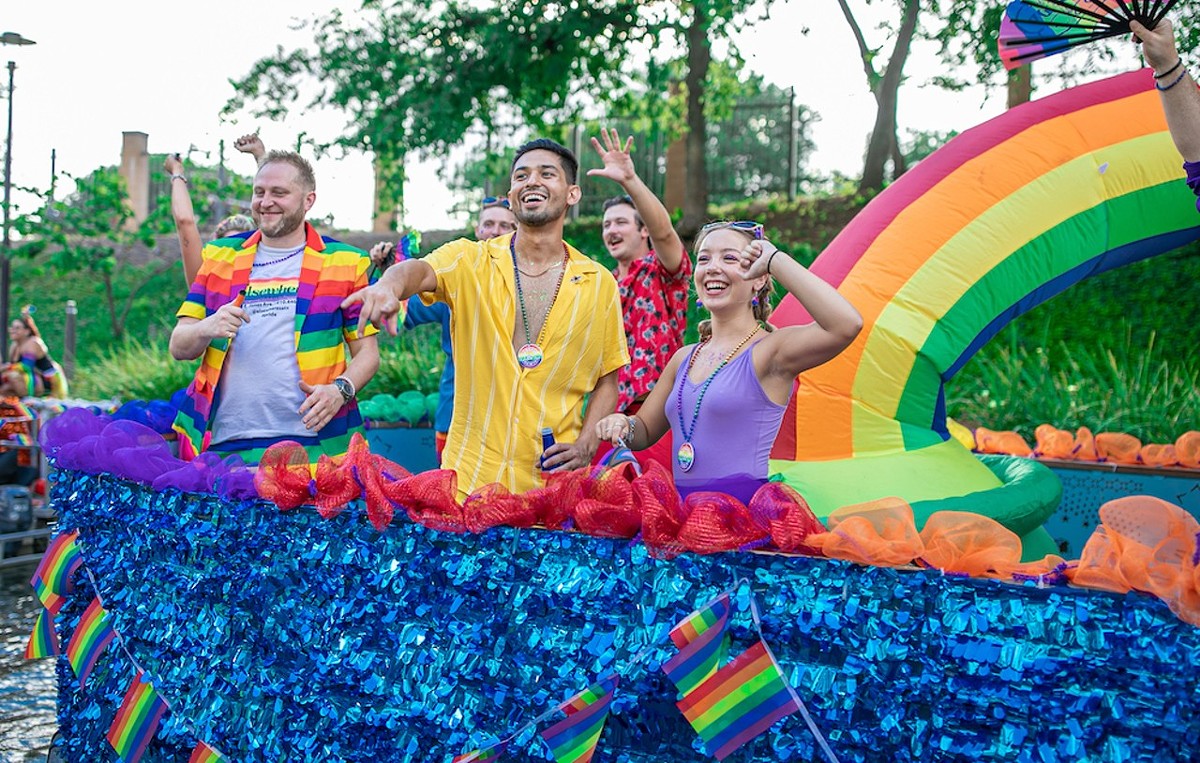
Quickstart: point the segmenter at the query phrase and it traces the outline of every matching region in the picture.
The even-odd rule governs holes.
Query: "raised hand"
[[[745,280],[750,281],[767,274],[772,256],[779,251],[777,247],[766,239],[751,241],[739,254],[739,274]]]
[[[250,133],[238,137],[234,142],[234,148],[240,152],[251,154],[255,159],[260,161],[266,153],[265,145],[256,133]]]
[[[623,185],[637,176],[630,152],[633,144],[633,136],[628,137],[623,148],[618,133],[616,129],[602,129],[603,146],[595,137],[591,138],[591,142],[604,164],[604,168],[588,170],[587,175],[591,177],[604,177],[615,181]]]
[[[183,174],[183,164],[179,154],[177,152],[172,154],[168,154],[164,163],[164,168],[169,175]]]

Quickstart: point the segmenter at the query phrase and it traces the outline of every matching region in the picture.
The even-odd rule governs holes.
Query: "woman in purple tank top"
[[[670,360],[637,416],[613,414],[597,422],[598,437],[639,450],[650,446],[669,431],[672,437],[673,472],[677,488],[684,494],[701,490],[718,490],[747,501],[768,476],[768,458],[797,374],[832,359],[852,342],[862,328],[862,316],[836,290],[762,237],[762,225],[751,222],[720,222],[705,226],[697,236],[694,284],[701,303],[712,316],[699,327],[700,343],[681,348]],[[811,324],[775,329],[766,322],[773,278],[795,296],[815,320]]]

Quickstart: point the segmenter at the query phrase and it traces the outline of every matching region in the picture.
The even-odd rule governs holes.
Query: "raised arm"
[[[177,230],[186,282],[190,287],[200,269],[202,258],[202,242],[198,228],[186,178],[183,173],[183,165],[179,154],[170,154],[163,165],[170,176],[171,208]]]
[[[1152,31],[1135,21],[1130,22],[1135,41],[1140,40],[1145,61],[1155,71],[1155,81],[1171,135],[1180,154],[1188,162],[1200,161],[1200,92],[1177,51],[1174,32],[1170,20],[1164,17]]]
[[[830,285],[766,240],[758,240],[750,243],[741,253],[742,277],[749,281],[768,273],[800,302],[813,318],[814,323],[774,330],[761,342],[762,350],[755,359],[760,378],[767,376],[786,381],[787,386],[798,373],[830,360],[852,343],[862,328],[863,320],[858,311]]]
[[[667,209],[637,174],[631,156],[633,139],[630,135],[623,147],[616,129],[602,130],[603,145],[594,136],[590,141],[604,163],[604,168],[588,170],[588,176],[604,177],[619,183],[632,200],[636,211],[646,226],[658,260],[668,272],[675,273],[679,270],[684,254],[683,245],[671,222]]]
[[[250,133],[239,137],[234,142],[234,148],[240,152],[249,154],[255,159],[256,163],[261,164],[262,160],[266,153],[265,145],[256,133]]]
[[[356,303],[362,303],[362,308],[358,323],[359,334],[369,322],[393,336],[398,334],[398,317],[403,305],[414,293],[435,291],[437,287],[437,277],[432,267],[421,259],[411,259],[396,264],[389,268],[375,284],[355,292],[344,300],[341,307],[345,309]]]

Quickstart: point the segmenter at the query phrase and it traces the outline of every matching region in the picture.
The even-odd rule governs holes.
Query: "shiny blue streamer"
[[[622,685],[594,761],[682,763],[705,759],[659,666],[671,653],[661,634],[701,602],[747,578],[763,605],[761,626],[786,674],[841,761],[1150,761],[1191,759],[1200,745],[1200,714],[1195,714],[1200,634],[1151,597],[946,577],[935,572],[869,568],[836,561],[762,554],[683,555],[671,561],[650,558],[643,546],[561,532],[496,529],[481,535],[453,535],[399,522],[377,533],[357,506],[328,521],[306,508],[284,514],[262,502],[229,503],[210,496],[163,493],[107,476],[60,472],[52,495],[62,526],[83,533],[86,562],[133,657],[156,676],[171,709],[145,761],[186,761],[198,735],[236,761],[440,761],[518,728],[607,670],[622,671]],[[111,760],[105,736],[132,667],[115,649],[100,661],[83,691],[63,658],[58,662],[60,727],[67,761]],[[777,724],[730,760],[813,760],[820,756],[803,721],[791,717]],[[504,760],[550,760],[531,730],[510,744]],[[67,602],[60,623],[73,623],[94,592],[85,581]],[[744,613],[731,624],[736,645],[752,641],[754,625]],[[649,648],[641,666],[622,669]]]

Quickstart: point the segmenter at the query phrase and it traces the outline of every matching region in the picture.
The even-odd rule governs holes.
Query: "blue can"
[[[549,427],[541,429],[541,436],[543,455],[539,458],[539,463],[542,469],[545,470],[545,465],[544,461],[545,457],[545,451],[555,444],[555,440],[553,430]]]

